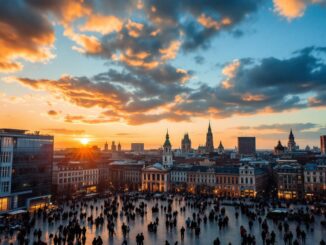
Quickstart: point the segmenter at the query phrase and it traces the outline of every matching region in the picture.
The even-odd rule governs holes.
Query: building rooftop
[[[19,129],[7,128],[0,128],[0,137],[1,135],[6,136],[20,136],[37,137],[52,138],[53,140],[53,136],[44,134],[40,134],[40,131],[32,131]]]

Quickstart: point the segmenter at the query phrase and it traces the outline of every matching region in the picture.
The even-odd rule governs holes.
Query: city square
[[[138,234],[143,234],[144,239],[143,244],[202,244],[202,239],[206,239],[204,244],[321,244],[326,232],[325,225],[325,216],[320,212],[324,209],[313,205],[287,205],[283,203],[281,207],[277,208],[247,199],[229,199],[187,195],[129,193],[102,198],[93,195],[81,200],[64,204],[57,209],[50,209],[45,212],[41,211],[34,213],[35,221],[26,237],[26,241],[19,243],[17,239],[19,232],[15,232],[13,236],[1,234],[2,244],[31,244],[35,241],[42,241],[48,244],[84,244],[93,244],[94,238],[100,237],[104,244],[137,244],[136,238]],[[71,236],[63,231],[69,225],[78,224],[85,237],[75,234]],[[280,216],[275,211],[274,216],[266,217],[269,212],[275,210],[287,210],[289,214]],[[256,238],[253,240],[246,240],[242,236],[241,227],[246,230],[246,234]],[[291,242],[285,243],[284,239],[287,232],[292,234]],[[303,219],[303,214],[308,212],[314,219],[309,221]],[[289,213],[296,214],[300,209],[304,212],[293,218]],[[265,236],[265,243],[262,240],[262,232],[268,226]],[[182,226],[185,230],[183,240],[181,233]],[[275,234],[274,243],[271,239],[271,233]],[[286,223],[288,224],[289,230],[285,231]],[[218,238],[221,243],[213,243]],[[41,236],[37,234],[41,229]],[[124,224],[126,228],[122,229]],[[84,226],[86,230],[82,231]]]

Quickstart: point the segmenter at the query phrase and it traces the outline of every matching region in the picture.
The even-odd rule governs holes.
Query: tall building
[[[98,167],[94,166],[90,163],[82,162],[78,161],[66,162],[63,161],[53,167],[53,179],[52,183],[53,187],[53,192],[57,199],[69,198],[75,193],[80,190],[84,190],[88,192],[94,192],[97,190],[97,186],[99,182],[99,176],[100,172]]]
[[[134,152],[140,152],[138,153],[144,152],[144,143],[131,143],[131,151]]]
[[[117,148],[115,142],[116,141],[112,141],[111,147],[111,151],[114,152],[118,149]]]
[[[120,141],[118,144],[118,152],[121,152],[122,147],[121,146]]]
[[[169,139],[169,135],[167,131],[166,136],[166,138],[165,142],[163,146],[163,162],[162,160],[163,166],[164,168],[168,168],[172,167],[173,163],[172,151],[172,147]]]
[[[12,209],[23,208],[37,208],[42,206],[49,202],[51,195],[53,153],[53,136],[41,135],[37,132],[30,134],[26,130],[10,129],[0,129],[0,172],[1,176],[0,181],[0,212],[4,212]]]
[[[187,132],[184,136],[184,137],[181,142],[181,147],[182,153],[189,153],[191,150],[191,141]]]
[[[254,155],[256,152],[256,138],[254,137],[238,137],[238,153],[241,155]]]
[[[293,133],[291,128],[288,141],[288,151],[289,151],[291,152],[296,150],[296,144],[295,139]]]
[[[104,151],[108,151],[108,143],[106,142],[104,146]]]
[[[305,197],[309,199],[314,198],[321,198],[321,199],[325,198],[326,194],[326,164],[308,163],[304,165],[304,185]]]
[[[212,134],[210,122],[209,121],[208,131],[206,137],[206,146],[205,144],[206,149],[206,153],[209,153],[214,152],[213,134]]]
[[[304,184],[303,173],[303,169],[301,165],[296,162],[281,162],[283,163],[277,165],[274,169],[277,178],[278,198],[283,199],[299,199],[303,197]]]
[[[326,155],[326,135],[322,135],[321,137],[320,135],[320,141],[321,153],[322,155]]]

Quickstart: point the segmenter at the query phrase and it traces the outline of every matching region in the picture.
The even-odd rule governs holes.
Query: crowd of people
[[[326,213],[324,208],[311,209],[307,206],[303,207],[298,206],[290,212],[277,215],[270,215],[269,211],[281,204],[272,205],[264,202],[236,200],[232,203],[224,203],[224,198],[205,197],[201,196],[175,195],[164,194],[159,196],[148,195],[144,196],[139,193],[130,194],[123,193],[105,197],[97,197],[90,200],[75,200],[64,203],[55,208],[43,208],[31,213],[27,212],[20,217],[20,225],[17,229],[10,228],[10,220],[7,220],[1,235],[0,244],[16,244],[20,245],[29,244],[52,244],[56,245],[71,244],[80,245],[84,244],[101,245],[108,239],[112,239],[121,234],[123,245],[134,244],[141,245],[146,244],[146,233],[155,236],[163,236],[157,233],[158,229],[163,229],[167,232],[177,230],[178,236],[173,242],[168,236],[164,239],[165,245],[174,244],[191,244],[189,240],[185,243],[185,234],[192,235],[199,241],[205,241],[205,244],[213,243],[214,245],[225,244],[235,245],[220,235],[224,232],[232,229],[229,225],[230,219],[238,220],[240,215],[242,219],[238,230],[233,230],[234,236],[239,236],[239,244],[244,245],[264,244],[269,245],[278,244],[282,239],[285,245],[301,245],[307,243],[307,234],[313,234],[317,216],[321,222],[325,222]],[[214,234],[220,234],[214,237],[213,241],[207,242],[201,234],[207,223],[217,225]],[[147,225],[147,231],[143,230],[132,237],[133,230],[139,219],[143,219],[145,216],[153,218]],[[322,245],[326,245],[322,237],[318,243]],[[96,233],[89,233],[94,228]],[[185,218],[180,220],[180,215]],[[119,223],[122,227],[117,227]],[[318,224],[323,229],[323,225]]]

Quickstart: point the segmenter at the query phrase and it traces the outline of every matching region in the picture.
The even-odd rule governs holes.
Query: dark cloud
[[[241,24],[263,4],[263,0],[240,0],[218,1],[202,0],[168,1],[147,0],[141,1],[101,1],[97,0],[83,1],[57,0],[17,0],[0,2],[0,43],[2,48],[0,52],[0,71],[13,71],[21,68],[20,64],[13,60],[13,56],[33,61],[45,60],[53,57],[49,49],[54,42],[53,21],[64,28],[63,34],[75,42],[74,49],[87,55],[101,58],[110,63],[110,69],[93,77],[82,77],[66,76],[57,80],[18,78],[20,83],[39,90],[47,90],[63,99],[82,107],[90,108],[97,107],[103,109],[98,117],[88,117],[77,115],[67,115],[66,122],[104,123],[123,119],[131,124],[151,123],[165,119],[175,121],[186,121],[194,117],[204,116],[221,117],[298,109],[324,106],[326,102],[326,68],[324,56],[326,52],[324,47],[309,47],[296,52],[290,58],[282,59],[270,57],[259,60],[243,59],[224,65],[223,70],[225,77],[216,87],[202,84],[196,87],[186,84],[195,72],[180,69],[172,64],[171,60],[175,59],[180,50],[184,52],[192,52],[200,48],[208,48],[213,38],[224,32],[237,36],[243,35]],[[203,57],[198,56],[194,59],[198,63],[203,63]]]
[[[194,59],[196,63],[202,65],[200,64],[204,64],[205,60],[205,58],[203,57],[204,56],[198,55],[194,57]]]
[[[299,109],[326,105],[326,65],[325,61],[322,57],[325,52],[323,48],[310,47],[302,50],[292,57],[285,59],[279,59],[272,57],[263,59],[257,62],[246,59],[240,60],[232,63],[222,71],[227,75],[225,80],[215,87],[210,87],[204,84],[200,87],[187,95],[185,102],[177,105],[175,110],[187,113],[192,111],[198,113],[202,112],[203,115],[211,110],[210,116],[223,117],[230,116],[236,114],[251,114],[259,112],[278,112],[286,110]]]
[[[42,61],[47,60],[53,57],[50,49],[54,42],[55,38],[53,28],[49,20],[44,15],[27,4],[23,1],[13,0],[15,1],[0,1],[0,47],[1,45],[0,54],[0,72],[13,72],[22,69],[22,64],[16,60],[20,58],[30,61]]]
[[[132,125],[137,125],[149,123],[152,123],[163,120],[167,120],[176,122],[185,121],[190,121],[190,116],[189,116],[182,114],[178,114],[171,112],[166,112],[168,113],[154,114],[145,115],[143,114],[135,114],[131,115],[127,118],[127,122]]]
[[[50,110],[46,113],[51,116],[55,116],[59,114],[57,111],[53,110]]]
[[[97,106],[103,109],[102,115],[94,119],[66,117],[67,122],[79,121],[89,123],[118,121],[122,119],[131,124],[151,123],[165,119],[173,121],[187,121],[194,117],[210,116],[219,118],[242,114],[268,113],[319,106],[324,106],[326,101],[326,65],[323,59],[324,49],[312,47],[304,49],[287,59],[267,58],[257,61],[250,59],[243,59],[234,61],[223,68],[224,80],[218,85],[214,87],[203,84],[196,88],[188,86],[184,81],[188,79],[190,74],[168,65],[159,66],[146,72],[138,68],[126,68],[119,71],[111,69],[107,72],[99,74],[91,78],[83,77],[64,77],[58,80],[35,80],[24,78],[17,79],[23,84],[36,89],[44,89],[60,96],[64,99],[83,107],[89,108]]]
[[[246,134],[251,133],[257,137],[271,140],[275,140],[275,146],[277,142],[279,140],[281,140],[283,144],[287,143],[290,130],[292,129],[297,143],[304,139],[305,141],[308,140],[314,141],[320,137],[320,135],[326,135],[326,130],[325,125],[322,125],[314,123],[309,122],[307,123],[287,123],[283,124],[279,123],[273,124],[267,124],[255,126],[254,127],[248,126],[239,127],[230,129],[235,129],[246,132]],[[306,145],[301,145],[302,148]]]
[[[307,123],[288,123],[282,124],[278,123],[274,124],[265,124],[257,126],[252,127],[248,126],[244,126],[238,127],[235,129],[244,130],[276,130],[284,133],[288,133],[292,128],[295,131],[304,131],[314,129],[318,129],[322,126],[321,125],[314,123],[309,122]]]

